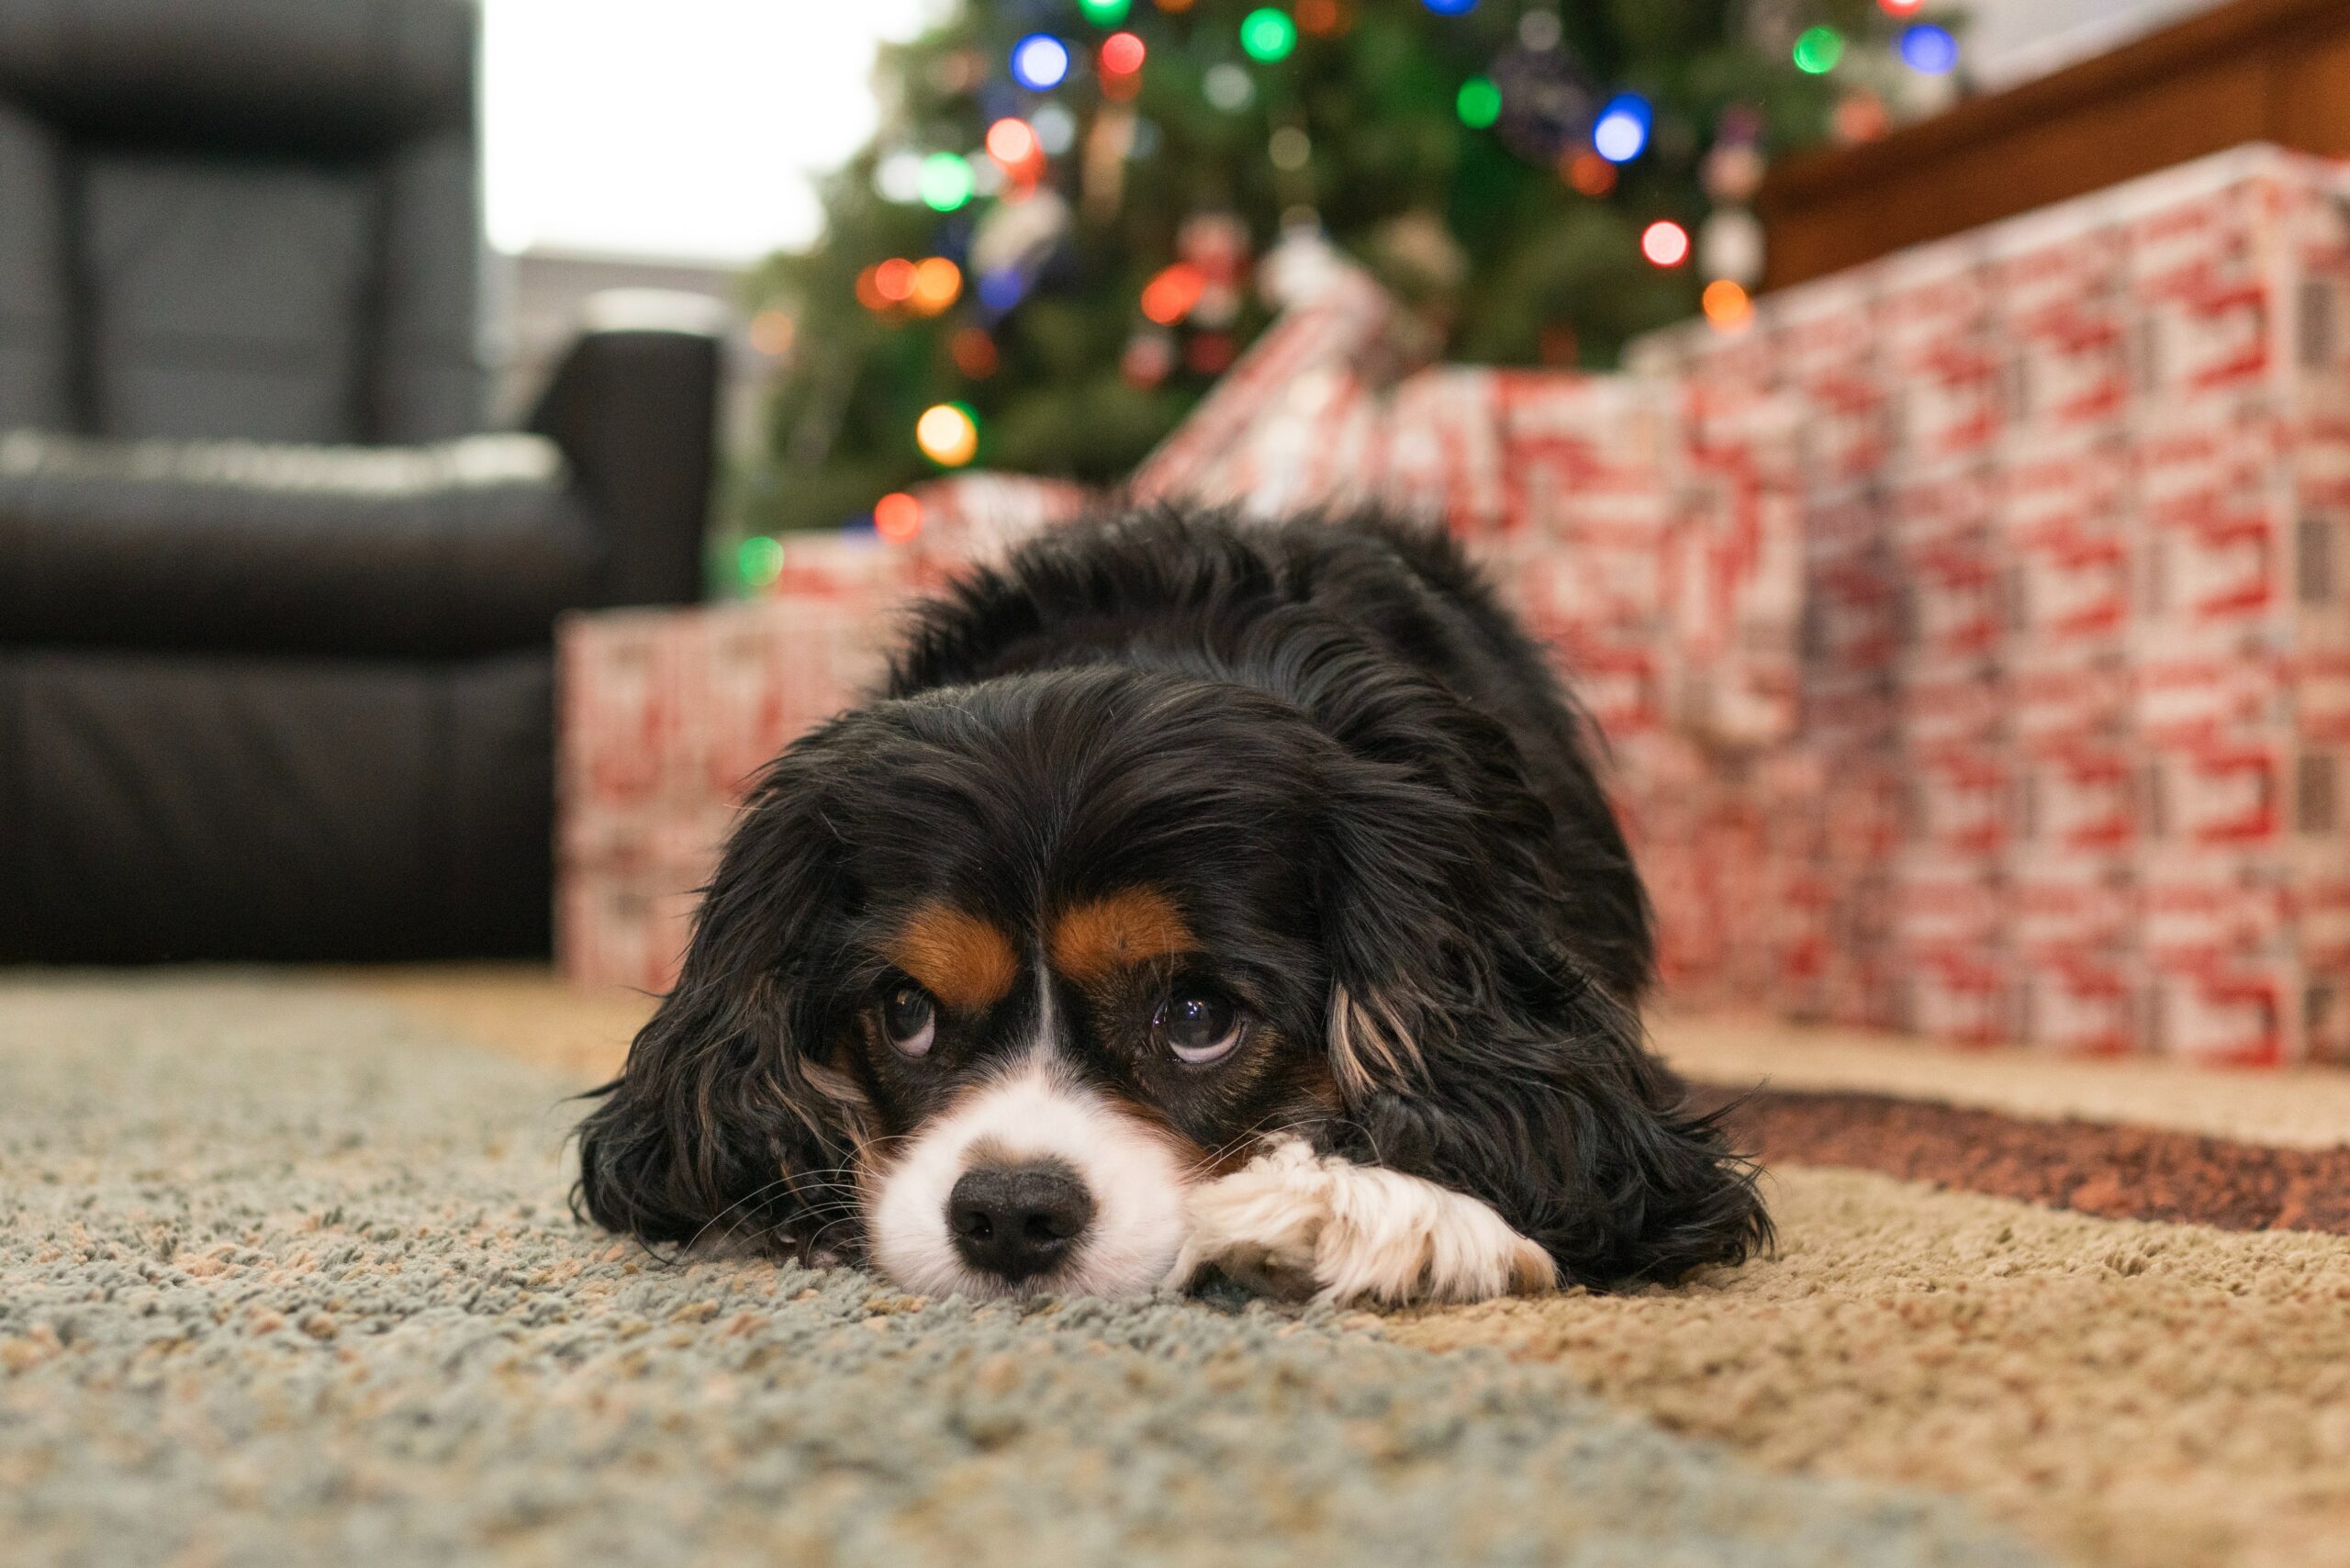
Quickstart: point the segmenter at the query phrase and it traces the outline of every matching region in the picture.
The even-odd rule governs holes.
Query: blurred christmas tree
[[[827,235],[814,250],[772,260],[754,286],[791,342],[769,413],[766,450],[742,478],[738,521],[757,532],[831,526],[870,514],[877,497],[967,463],[1101,482],[1120,476],[1173,426],[1267,319],[1256,265],[1273,245],[1328,243],[1367,263],[1413,305],[1449,356],[1472,362],[1606,367],[1636,332],[1706,309],[1734,321],[1762,268],[1762,233],[1747,206],[1768,158],[1831,138],[1875,135],[1905,95],[1948,76],[1956,46],[1908,0],[971,0],[956,19],[879,62],[884,129],[826,188]]]

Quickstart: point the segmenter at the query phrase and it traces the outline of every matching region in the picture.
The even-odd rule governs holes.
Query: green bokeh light
[[[1088,20],[1099,26],[1116,26],[1125,20],[1129,11],[1131,0],[1080,0],[1080,9]]]
[[[744,540],[737,550],[737,572],[744,586],[753,588],[766,588],[776,580],[783,566],[784,549],[776,538],[756,534]]]
[[[1297,31],[1294,22],[1282,11],[1268,6],[1249,12],[1241,22],[1239,35],[1242,50],[1252,59],[1264,63],[1271,63],[1286,59],[1296,46]]]
[[[1502,95],[1498,87],[1490,78],[1480,75],[1469,78],[1460,88],[1456,102],[1457,112],[1461,123],[1472,129],[1482,129],[1491,127],[1498,119],[1502,107]]]
[[[971,167],[965,158],[950,152],[935,152],[924,159],[922,168],[920,192],[923,201],[934,210],[944,212],[953,211],[964,206],[972,196],[975,180]]]
[[[1841,34],[1832,28],[1818,26],[1806,30],[1795,42],[1792,58],[1799,70],[1811,74],[1823,74],[1834,69],[1844,51],[1844,41]]]

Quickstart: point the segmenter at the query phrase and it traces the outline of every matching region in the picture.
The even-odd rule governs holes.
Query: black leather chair
[[[700,588],[719,349],[708,332],[639,329],[588,333],[562,363],[527,433],[485,435],[476,303],[482,273],[474,102],[475,12],[461,0],[8,0],[0,8],[0,959],[386,958],[539,953],[548,945],[552,823],[551,624],[570,607],[691,600]]]

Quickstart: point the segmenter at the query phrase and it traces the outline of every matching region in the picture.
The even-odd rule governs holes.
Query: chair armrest
[[[532,431],[551,438],[564,450],[591,512],[604,530],[608,566],[601,598],[608,604],[686,603],[699,599],[703,586],[703,551],[714,467],[717,394],[721,371],[720,308],[691,295],[631,290],[599,296],[589,304],[588,326],[559,364],[529,424]]]
[[[603,568],[602,543],[553,442],[514,433],[413,448],[297,447],[229,442],[121,442],[17,431],[0,434],[0,643],[354,656],[435,657],[545,645],[556,613],[594,601]]]

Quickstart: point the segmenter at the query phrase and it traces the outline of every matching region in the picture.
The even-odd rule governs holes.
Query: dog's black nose
[[[949,1194],[946,1218],[957,1250],[968,1265],[1008,1282],[1019,1282],[1054,1268],[1070,1252],[1094,1215],[1094,1202],[1087,1188],[1069,1167],[1057,1161],[1009,1167],[990,1167],[972,1170],[960,1177]]]

